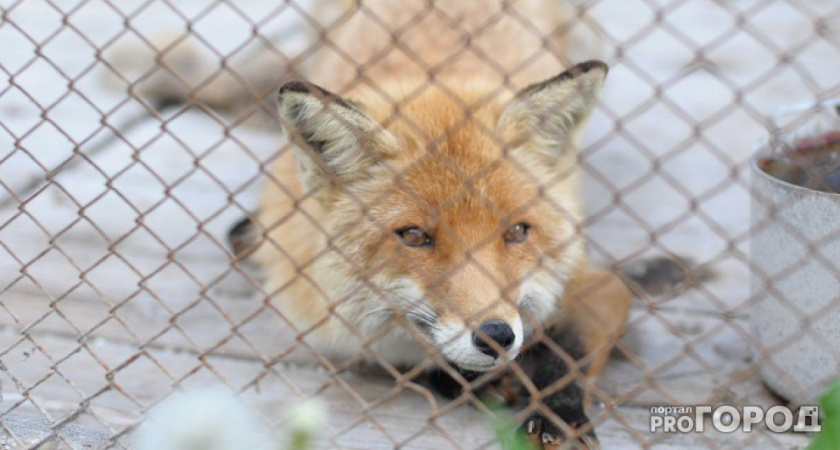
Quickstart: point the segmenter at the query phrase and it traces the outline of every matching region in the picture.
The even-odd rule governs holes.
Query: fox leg
[[[568,314],[564,321],[580,333],[580,339],[584,347],[587,364],[586,374],[587,378],[584,406],[588,407],[591,403],[591,388],[595,379],[602,371],[609,359],[611,351],[625,330],[633,295],[618,276],[610,272],[587,268],[578,272],[568,287],[564,308]]]
[[[524,357],[533,362],[534,367],[531,379],[538,392],[539,401],[550,413],[538,410],[525,420],[522,427],[529,440],[539,448],[547,449],[560,448],[571,439],[577,441],[578,445],[588,449],[600,448],[591,424],[585,413],[584,402],[585,392],[575,376],[565,380],[562,385],[558,383],[576,370],[575,365],[582,364],[586,351],[579,332],[573,327],[564,327],[557,330],[548,330],[548,336],[555,345],[539,342],[530,349]],[[559,418],[565,425],[559,424],[553,416]]]
[[[541,399],[543,405],[566,424],[575,433],[574,440],[584,448],[600,448],[585,410],[589,406],[594,378],[602,371],[608,360],[611,351],[623,332],[626,324],[632,300],[630,292],[617,276],[608,272],[587,268],[579,271],[569,285],[563,304],[564,318],[556,329],[547,331],[547,336],[556,346],[542,342],[536,344],[527,356],[533,361],[535,368],[531,379],[539,391],[548,390],[549,394]],[[537,447],[549,449],[562,446],[567,440],[565,430],[539,410],[523,423],[525,433]],[[563,386],[556,386],[557,381],[578,370],[586,381],[581,387],[580,378],[572,378]],[[557,351],[556,345],[567,354]],[[569,363],[579,365],[569,367]]]

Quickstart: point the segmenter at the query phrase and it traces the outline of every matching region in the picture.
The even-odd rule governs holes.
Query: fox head
[[[325,258],[319,269],[318,287],[343,301],[334,310],[345,321],[371,336],[395,317],[404,317],[412,334],[439,351],[447,361],[465,370],[486,371],[517,355],[527,334],[559,312],[565,284],[585,257],[579,226],[580,216],[575,173],[575,147],[581,131],[594,108],[608,68],[602,62],[587,62],[512,95],[501,94],[498,86],[462,86],[454,90],[438,83],[419,91],[387,87],[350,101],[311,84],[292,82],[279,89],[279,116],[293,139],[298,175],[306,196],[316,197],[323,210],[330,251],[340,257]]]

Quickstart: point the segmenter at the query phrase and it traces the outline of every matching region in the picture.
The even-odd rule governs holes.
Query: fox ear
[[[599,61],[590,61],[579,64],[560,74],[543,82],[532,85],[520,91],[512,102],[503,112],[498,121],[497,128],[499,134],[515,148],[524,148],[528,151],[535,151],[545,157],[552,163],[571,153],[576,145],[582,131],[597,102],[598,95],[608,72],[608,65]]]
[[[296,144],[295,149],[298,171],[304,185],[309,189],[325,185],[344,185],[370,176],[368,169],[374,167],[389,148],[393,138],[379,124],[356,107],[338,96],[315,85],[296,81],[285,84],[278,92],[278,115]]]

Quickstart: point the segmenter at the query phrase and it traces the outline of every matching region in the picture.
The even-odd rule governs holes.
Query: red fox
[[[589,267],[580,224],[582,220],[575,149],[583,129],[594,108],[609,68],[599,60],[567,65],[571,42],[564,32],[574,17],[569,8],[554,0],[397,2],[385,0],[364,0],[339,19],[305,73],[307,81],[287,82],[277,93],[278,116],[293,142],[291,151],[281,152],[268,178],[259,213],[233,230],[234,239],[251,229],[252,258],[266,275],[265,288],[274,304],[302,333],[302,339],[325,355],[341,359],[366,358],[397,366],[415,367],[431,360],[439,365],[430,378],[450,396],[483,382],[482,372],[495,372],[514,361],[528,361],[532,385],[543,392],[535,396],[522,429],[540,448],[554,448],[571,441],[594,449],[598,443],[584,409],[584,389],[604,366],[625,325],[631,301],[630,292],[615,275]],[[585,374],[557,385],[568,374]]]

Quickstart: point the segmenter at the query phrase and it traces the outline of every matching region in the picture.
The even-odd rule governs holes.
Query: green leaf
[[[497,404],[490,404],[491,413],[489,415],[490,420],[498,441],[502,450],[536,450],[512,422],[509,415],[505,409]]]
[[[820,401],[821,411],[823,416],[822,431],[814,439],[809,446],[807,450],[835,450],[840,449],[840,378],[833,383],[828,391],[823,394]]]

